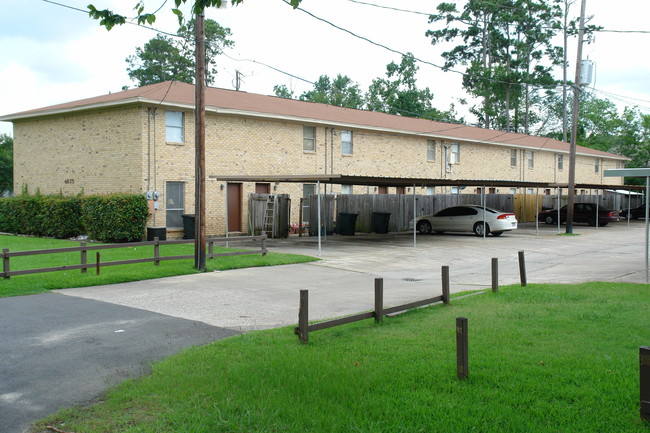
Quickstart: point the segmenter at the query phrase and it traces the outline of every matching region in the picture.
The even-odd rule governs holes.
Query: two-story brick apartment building
[[[206,94],[207,233],[221,234],[225,231],[226,193],[230,199],[229,231],[247,230],[247,211],[242,204],[250,192],[289,193],[293,198],[292,219],[297,220],[299,198],[314,189],[314,184],[227,183],[216,180],[221,175],[231,176],[323,174],[431,179],[524,181],[567,183],[569,144],[552,139],[412,118],[208,87]],[[38,188],[42,193],[87,194],[119,192],[146,193],[159,198],[149,224],[156,226],[180,227],[182,213],[194,213],[194,86],[186,83],[165,82],[139,88],[4,116],[0,118],[14,124],[14,179],[17,192],[26,184],[31,192]],[[605,184],[603,169],[622,167],[627,158],[579,146],[576,163],[576,182],[587,184]],[[344,185],[334,187],[334,192],[355,193],[400,191]],[[425,193],[448,193],[451,187],[430,188]],[[516,192],[509,188],[498,188],[501,193]]]

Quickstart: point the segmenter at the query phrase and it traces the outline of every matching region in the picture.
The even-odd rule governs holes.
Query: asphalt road
[[[55,294],[44,294],[0,299],[0,417],[0,433],[20,433],[32,422],[48,415],[63,407],[94,401],[109,387],[129,378],[137,377],[147,373],[152,362],[168,357],[188,347],[202,345],[238,333],[232,330],[211,326],[201,322],[176,318],[148,311],[92,300]]]

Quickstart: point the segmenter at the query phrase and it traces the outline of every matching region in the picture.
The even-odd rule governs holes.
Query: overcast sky
[[[0,115],[7,114],[119,91],[125,85],[133,87],[126,72],[125,58],[157,34],[153,31],[132,25],[116,27],[108,32],[84,13],[40,0],[0,0]],[[237,69],[243,76],[240,90],[271,95],[275,84],[285,84],[298,95],[313,86],[299,79],[314,81],[321,75],[347,75],[365,91],[373,79],[384,75],[387,63],[400,61],[400,55],[357,38],[286,4],[281,0],[246,0],[240,6],[208,11],[207,16],[232,30],[235,47],[219,58],[219,72],[215,86],[233,89]],[[629,106],[637,105],[645,113],[650,113],[650,56],[647,48],[650,44],[650,0],[587,0],[587,15],[593,15],[592,23],[610,30],[634,30],[648,33],[598,33],[593,43],[584,46],[583,56],[596,63],[595,89],[612,94],[611,100]],[[319,17],[361,36],[401,52],[411,52],[430,63],[440,65],[442,47],[433,46],[424,34],[430,27],[426,15],[380,8],[349,0],[303,0],[302,8]],[[461,76],[426,64],[419,64],[418,86],[430,88],[435,97],[433,105],[445,110],[462,96]],[[98,9],[109,8],[131,17],[136,0],[55,0],[59,3],[84,10],[91,1]],[[369,3],[427,13],[434,11],[440,0],[362,0]],[[178,23],[170,10],[173,0],[168,0],[153,27],[171,33],[176,33]],[[576,38],[569,41],[570,77],[574,76]],[[156,10],[165,0],[146,0],[148,10]],[[0,122],[0,133],[12,133],[11,123]],[[580,1],[576,1],[572,13],[578,16]],[[268,65],[300,78],[292,77],[262,65]]]

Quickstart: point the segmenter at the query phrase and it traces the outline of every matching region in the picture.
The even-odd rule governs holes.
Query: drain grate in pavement
[[[402,281],[411,282],[418,282],[423,281],[422,279],[414,278],[403,278]]]

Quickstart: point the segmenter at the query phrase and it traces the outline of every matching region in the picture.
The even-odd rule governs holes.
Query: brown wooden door
[[[386,186],[379,186],[378,189],[378,194],[388,194],[388,187]]]
[[[271,187],[270,183],[256,183],[255,186],[255,192],[258,194],[270,194],[271,192]]]
[[[228,232],[237,232],[242,230],[242,221],[241,217],[242,213],[242,184],[238,183],[227,183],[228,201]]]

